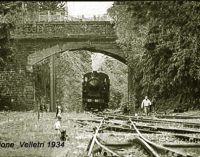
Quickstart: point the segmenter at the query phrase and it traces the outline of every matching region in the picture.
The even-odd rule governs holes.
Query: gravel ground
[[[86,149],[91,138],[93,134],[92,130],[94,127],[99,125],[98,123],[84,122],[90,125],[81,125],[76,122],[76,119],[94,119],[95,117],[88,113],[63,113],[61,122],[62,128],[66,130],[67,138],[68,139],[64,142],[64,146],[56,147],[48,147],[48,142],[60,142],[60,134],[53,128],[55,121],[56,123],[55,113],[43,113],[38,121],[38,113],[30,112],[0,112],[0,119],[1,117],[0,126],[1,126],[0,133],[0,143],[14,143],[14,148],[1,148],[0,157],[24,157],[28,156],[33,157],[77,157],[81,157],[86,156]],[[100,134],[100,138],[109,143],[124,143],[131,139],[135,138],[137,134],[131,133],[123,133],[117,132],[105,131],[104,134]],[[158,134],[143,134],[146,138],[152,141],[160,144],[165,143],[189,143],[185,141],[180,141],[166,133],[167,134],[162,135]],[[39,148],[25,148],[20,146],[20,142],[43,142],[45,147]],[[133,156],[148,156],[136,143],[132,148],[128,150]],[[192,148],[184,149],[179,148],[181,151],[192,152],[194,157],[198,157],[200,153],[195,147],[194,151]],[[167,127],[172,127],[185,128],[180,125],[176,125],[162,124],[158,123],[154,125],[161,125]],[[182,119],[176,119],[176,121],[191,122],[198,122],[198,120],[192,119],[188,120]],[[200,137],[200,134],[188,134],[191,136],[196,137]],[[123,154],[123,150],[119,150],[119,153]],[[139,151],[132,152],[135,148]],[[114,121],[120,124],[120,121],[116,120]],[[196,115],[199,113],[194,113],[192,114]],[[121,121],[122,124],[127,124],[125,123]]]

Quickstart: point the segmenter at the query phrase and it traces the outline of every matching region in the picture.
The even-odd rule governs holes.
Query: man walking
[[[151,102],[146,95],[145,98],[142,102],[141,106],[142,110],[144,107],[144,112],[146,115],[147,116],[149,112],[149,108],[151,104]]]

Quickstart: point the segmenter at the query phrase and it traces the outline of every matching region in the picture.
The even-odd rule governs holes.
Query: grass
[[[37,113],[31,112],[11,112],[7,114],[0,113],[0,117],[2,117],[0,124],[1,127],[0,132],[0,139],[1,143],[5,142],[13,143],[15,144],[14,148],[0,148],[1,150],[0,157],[23,157],[28,156],[33,157],[31,156],[38,157],[42,156],[49,157],[60,157],[64,156],[67,157],[86,156],[85,151],[89,142],[90,138],[92,137],[92,133],[88,133],[76,123],[72,119],[79,118],[89,118],[89,115],[82,113],[63,113],[62,118],[62,129],[66,129],[69,139],[64,143],[64,147],[48,147],[48,142],[60,142],[60,135],[54,128],[54,124],[56,120],[55,113],[42,113],[40,118],[38,121]],[[33,141],[34,142],[43,142],[45,143],[44,147],[40,148],[22,148],[19,143],[24,141],[27,142]],[[8,121],[6,116],[9,116],[9,121]]]

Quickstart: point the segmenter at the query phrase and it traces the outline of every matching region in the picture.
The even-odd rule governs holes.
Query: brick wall
[[[33,83],[30,78],[29,73],[23,68],[17,69],[16,67],[16,70],[1,70],[0,73],[0,110],[8,110],[6,109],[13,110],[28,110],[33,109],[34,105],[33,103],[34,97],[34,92]]]

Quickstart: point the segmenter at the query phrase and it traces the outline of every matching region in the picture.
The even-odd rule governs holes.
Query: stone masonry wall
[[[1,70],[0,73],[0,110],[14,110],[18,111],[27,110],[33,109],[34,105],[33,103],[34,97],[34,93],[33,84],[31,80],[30,79],[29,73],[26,72],[25,69],[20,69],[22,68],[15,70]]]

